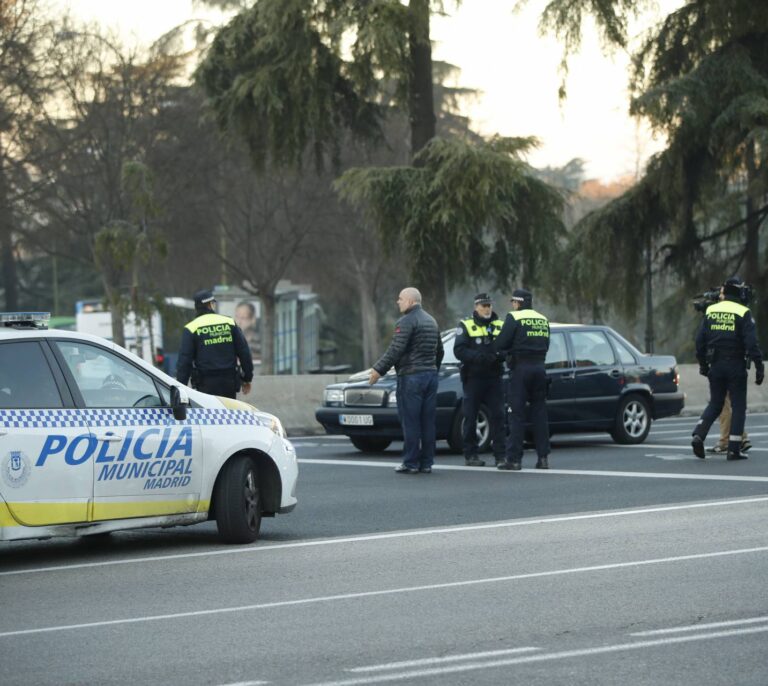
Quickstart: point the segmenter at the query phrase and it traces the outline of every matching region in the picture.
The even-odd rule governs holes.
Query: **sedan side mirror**
[[[179,421],[184,421],[187,417],[187,409],[189,405],[189,398],[185,390],[178,386],[172,386],[170,389],[170,395],[171,407],[174,418]]]

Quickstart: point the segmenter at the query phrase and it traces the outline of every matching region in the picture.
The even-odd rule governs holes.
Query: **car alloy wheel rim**
[[[488,438],[490,429],[487,415],[483,412],[479,412],[477,417],[476,432],[478,441],[478,445],[482,446]]]
[[[246,476],[244,487],[244,497],[246,516],[246,521],[248,526],[252,531],[256,530],[259,519],[259,503],[258,490],[253,471],[249,470]]]
[[[623,423],[626,431],[629,436],[636,438],[642,435],[647,428],[648,417],[644,407],[639,401],[632,401],[626,405],[623,415]]]

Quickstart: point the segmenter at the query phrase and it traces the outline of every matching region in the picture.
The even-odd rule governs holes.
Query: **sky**
[[[462,70],[453,84],[480,91],[463,105],[463,113],[471,118],[473,128],[484,135],[537,136],[542,144],[528,159],[534,166],[561,166],[577,156],[584,160],[587,176],[606,182],[639,172],[650,155],[663,147],[663,141],[653,137],[645,125],[628,116],[627,74],[628,56],[620,52],[607,56],[601,49],[596,31],[588,25],[580,54],[570,58],[566,102],[558,102],[562,48],[553,36],[539,36],[538,22],[545,0],[529,0],[522,10],[515,12],[516,0],[464,0],[457,10],[446,0],[449,15],[432,20],[433,58],[456,65]],[[75,18],[116,30],[129,42],[150,42],[169,29],[191,18],[216,18],[216,13],[193,7],[193,0],[133,0],[129,3],[112,0],[56,0],[53,5],[69,9]],[[655,21],[681,4],[683,0],[658,0],[659,9],[646,17],[645,23]]]

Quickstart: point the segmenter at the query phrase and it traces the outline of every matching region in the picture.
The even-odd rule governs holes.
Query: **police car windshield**
[[[87,407],[155,407],[164,405],[150,376],[118,356],[91,344],[69,341],[59,341],[57,344],[73,376]]]

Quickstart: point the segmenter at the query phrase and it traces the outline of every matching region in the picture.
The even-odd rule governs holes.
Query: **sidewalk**
[[[698,365],[694,364],[680,364],[678,368],[680,376],[680,387],[686,393],[685,406],[681,415],[686,416],[697,416],[702,413],[709,400],[709,391],[708,380],[699,374]],[[747,402],[748,413],[768,411],[768,381],[764,382],[761,386],[757,386],[754,381],[755,375],[754,366],[749,371],[748,393]]]

